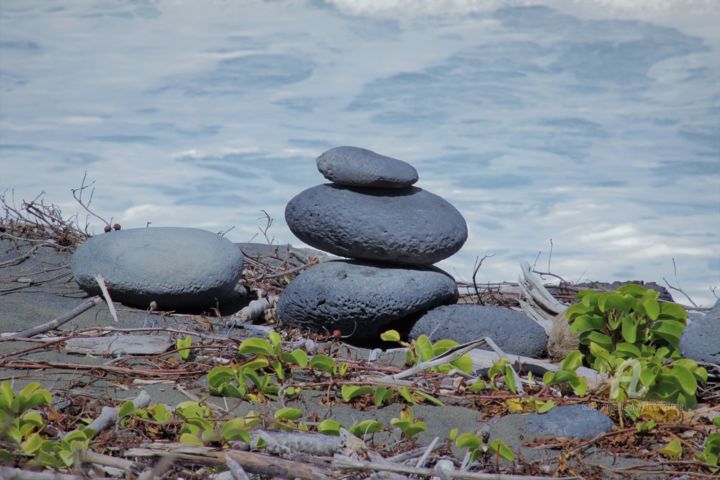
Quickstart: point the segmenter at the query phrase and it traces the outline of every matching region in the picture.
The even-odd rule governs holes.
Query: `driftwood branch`
[[[298,478],[304,480],[330,480],[329,473],[313,465],[275,457],[253,452],[234,450],[218,451],[212,448],[204,447],[190,447],[177,445],[152,445],[146,448],[131,448],[126,451],[126,455],[132,457],[140,457],[173,455],[176,459],[191,463],[206,464],[221,466],[227,466],[228,459],[236,461],[246,472],[282,478]]]
[[[56,328],[66,323],[98,304],[102,302],[102,298],[98,296],[95,296],[88,299],[73,309],[51,321],[19,332],[11,332],[0,334],[0,338],[29,338],[39,334]]]
[[[84,480],[86,477],[82,475],[69,474],[65,474],[49,471],[32,471],[15,468],[5,467],[0,467],[0,479],[7,480]],[[110,477],[93,477],[97,480],[112,480]]]
[[[332,463],[335,468],[364,471],[384,471],[398,473],[404,473],[426,477],[430,477],[437,474],[443,478],[456,479],[479,480],[556,480],[560,479],[567,480],[579,478],[580,477],[555,477],[533,476],[518,475],[496,474],[477,472],[455,471],[444,470],[440,471],[435,469],[419,468],[396,464],[373,462],[367,462],[353,459],[343,455],[336,455],[333,459]]]
[[[117,419],[117,415],[119,408],[115,407],[103,407],[100,415],[89,424],[86,428],[92,430],[96,436],[101,431],[113,424],[114,424]],[[148,406],[151,400],[149,395],[146,391],[142,390],[132,402],[136,409],[139,408],[144,408]]]

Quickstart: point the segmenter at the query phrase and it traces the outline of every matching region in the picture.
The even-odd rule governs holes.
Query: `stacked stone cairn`
[[[357,147],[338,147],[323,153],[317,160],[318,169],[331,183],[311,187],[291,199],[284,212],[289,229],[301,240],[311,246],[348,259],[323,262],[304,271],[288,285],[279,300],[277,311],[280,321],[288,325],[297,325],[328,333],[340,332],[342,336],[357,342],[379,341],[379,334],[388,329],[408,327],[424,312],[438,306],[455,303],[458,294],[455,280],[449,274],[431,265],[456,253],[467,239],[467,225],[459,211],[444,199],[413,185],[418,179],[417,170],[405,162]]]

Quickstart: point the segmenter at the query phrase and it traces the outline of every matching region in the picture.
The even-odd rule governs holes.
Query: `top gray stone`
[[[77,283],[92,295],[100,291],[94,276],[102,275],[113,300],[146,309],[153,300],[160,310],[191,310],[215,306],[217,302],[230,295],[241,276],[244,262],[242,253],[238,247],[228,240],[216,234],[202,230],[189,228],[145,228],[125,230],[103,234],[90,238],[76,250],[71,259],[71,267]]]
[[[317,158],[317,167],[324,177],[337,184],[358,187],[383,188],[405,188],[414,184],[418,179],[418,174],[415,168],[409,164],[397,159],[381,155],[366,149],[348,146],[340,146],[327,151]]]

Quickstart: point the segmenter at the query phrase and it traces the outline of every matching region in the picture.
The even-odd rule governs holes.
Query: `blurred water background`
[[[534,261],[539,251],[538,269],[546,270],[552,241],[552,271],[570,280],[676,280],[701,305],[715,302],[710,288],[720,286],[720,29],[720,2],[709,0],[541,0],[537,2],[488,0],[243,1],[197,0],[1,0],[0,5],[0,192],[29,200],[42,191],[68,215],[78,211],[69,190],[80,185],[84,172],[97,183],[92,208],[126,227],[192,226],[226,233],[233,241],[262,241],[263,209],[275,220],[269,232],[276,242],[299,244],[284,224],[284,204],[300,190],[322,182],[313,160],[326,149],[341,145],[360,146],[410,162],[420,171],[419,186],[445,197],[465,215],[471,236],[461,252],[439,264],[457,278],[470,281],[475,257],[491,254],[478,273],[479,282],[516,280],[519,260]]]

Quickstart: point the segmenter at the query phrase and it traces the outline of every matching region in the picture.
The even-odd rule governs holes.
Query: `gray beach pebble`
[[[582,405],[571,405],[569,406],[558,406],[543,414],[534,413],[528,414],[515,414],[504,416],[492,425],[489,436],[490,441],[496,438],[501,438],[505,440],[509,438],[520,439],[526,442],[531,442],[539,438],[554,438],[561,437],[588,440],[611,429],[613,425],[612,420],[604,414],[592,408]]]
[[[415,168],[409,164],[400,160],[382,155],[366,149],[348,146],[342,146],[327,151],[317,158],[317,167],[324,177],[336,184],[359,187],[386,188],[404,188],[413,185],[418,179],[418,174]]]
[[[332,332],[337,329],[354,340],[379,340],[379,334],[388,329],[397,327],[400,322],[431,308],[456,301],[457,289],[454,279],[442,270],[432,267],[421,267],[411,268],[352,261],[337,260],[322,263],[303,272],[290,283],[282,293],[277,306],[277,313],[281,323],[306,327],[322,331]]]
[[[464,218],[452,205],[437,195],[415,187],[404,189],[359,189],[328,184],[308,188],[290,200],[285,211],[285,217],[290,230],[300,239],[313,247],[341,256],[377,261],[417,265],[429,265],[451,256],[461,248],[467,238],[467,228]]]
[[[83,289],[92,294],[100,292],[94,276],[102,275],[113,300],[146,309],[153,300],[160,310],[183,310],[210,307],[232,292],[242,273],[243,265],[243,255],[239,248],[228,240],[216,234],[202,230],[189,228],[144,228],[123,230],[92,237],[79,247],[71,258],[71,267],[76,281]]]
[[[557,450],[525,447],[524,444],[532,443],[540,439],[574,438],[584,440],[589,440],[600,434],[610,431],[613,426],[612,420],[601,412],[583,405],[572,405],[570,406],[558,406],[543,414],[515,414],[507,415],[499,419],[491,425],[489,435],[488,442],[498,439],[503,440],[515,454],[534,461],[544,457],[557,457]]]
[[[417,321],[410,332],[409,337],[414,339],[423,334],[430,336],[433,341],[446,338],[452,339],[460,343],[466,343],[486,336],[491,338],[504,352],[536,358],[541,358],[545,354],[547,343],[547,336],[543,328],[523,313],[511,309],[473,304],[459,304],[439,307],[428,312]],[[484,346],[481,348],[490,349]]]
[[[704,314],[696,313],[691,313],[688,320],[688,324],[683,332],[680,343],[680,347],[684,357],[699,361],[720,364],[720,301],[717,301],[713,308]]]

